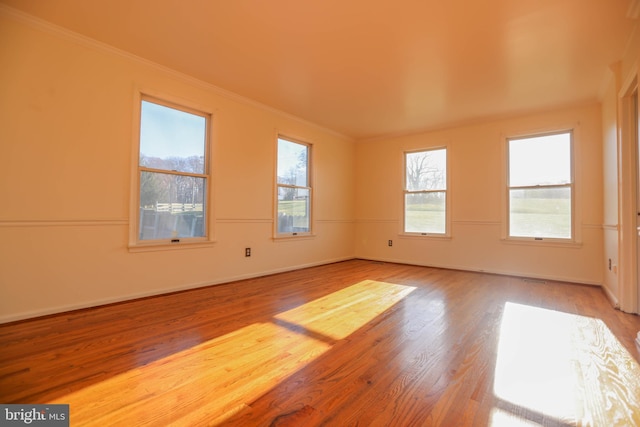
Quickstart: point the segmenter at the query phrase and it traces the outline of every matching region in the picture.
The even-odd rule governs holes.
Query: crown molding
[[[287,112],[283,111],[202,80],[131,53],[49,22],[6,5],[0,4],[0,14],[34,28],[66,40],[89,48],[93,48],[157,70],[190,84],[195,85],[229,100],[244,104],[297,122],[346,140],[353,142],[354,138]]]

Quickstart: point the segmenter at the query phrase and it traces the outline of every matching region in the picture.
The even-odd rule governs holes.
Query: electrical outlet
[[[608,268],[611,272],[612,268],[612,261],[610,257],[608,260]]]
[[[251,248],[247,247],[246,249],[245,247],[245,257],[250,257],[251,255]]]
[[[388,240],[388,245],[389,247],[393,246],[393,242],[392,240]]]

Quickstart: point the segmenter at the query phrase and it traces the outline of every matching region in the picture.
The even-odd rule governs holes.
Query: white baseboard
[[[194,289],[210,286],[214,286],[236,281],[249,279],[312,267],[350,260],[355,257],[341,257],[338,258],[303,264],[279,268],[253,273],[236,275],[205,282],[185,284],[168,289],[155,290],[96,300],[81,303],[58,306],[40,310],[36,310],[5,316],[0,316],[0,324],[7,323],[78,310],[96,307],[138,299]]]
[[[616,297],[606,285],[603,285],[602,288],[605,293],[605,294],[615,309],[619,309],[620,305]]]
[[[544,280],[548,280],[600,286],[604,289],[605,293],[615,308],[619,307],[617,300],[610,290],[598,283],[589,282],[574,278],[531,274],[524,274],[520,272],[471,268],[465,266],[449,265],[438,265],[411,263],[404,260],[357,257],[350,256],[279,268],[253,273],[236,275],[199,283],[192,283],[179,286],[169,289],[156,290],[103,299],[87,302],[54,307],[26,312],[5,316],[0,316],[0,324],[44,316],[116,303],[198,288],[223,284],[235,281],[249,279],[312,267],[355,259],[413,265],[467,271]]]
[[[386,258],[370,258],[357,256],[356,258],[374,261],[411,265],[465,271],[491,274],[524,278],[543,280],[562,282],[581,284],[602,287],[602,283],[582,279],[573,277],[546,275],[514,271],[495,269],[483,269],[461,265],[449,265],[433,264],[413,262],[405,260]]]

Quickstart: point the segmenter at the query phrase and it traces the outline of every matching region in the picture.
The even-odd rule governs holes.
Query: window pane
[[[410,153],[406,153],[406,185],[406,189],[410,191],[429,190],[446,190],[446,149],[439,149]]]
[[[206,133],[206,117],[200,116],[146,101],[142,101],[141,108],[140,151],[140,165],[152,168],[204,174],[205,170],[204,162]]]
[[[278,233],[285,233],[310,232],[310,205],[309,201],[310,191],[307,189],[300,189],[285,187],[278,187]]]
[[[282,139],[278,139],[277,183],[304,187],[308,187],[308,146],[302,144],[296,143]]]
[[[432,193],[414,193],[405,195],[405,232],[434,233],[445,233],[445,216],[446,196],[445,192],[434,192]]]
[[[560,188],[510,189],[509,211],[510,215],[510,236],[517,237],[572,238],[571,227],[571,187],[561,187]]]
[[[140,201],[139,236],[140,240],[188,237],[205,237],[204,217],[205,197],[205,178],[148,172],[142,171],[140,177]]]
[[[510,187],[519,186],[549,185],[558,184],[566,184],[571,182],[571,132],[552,135],[509,140],[509,183]]]

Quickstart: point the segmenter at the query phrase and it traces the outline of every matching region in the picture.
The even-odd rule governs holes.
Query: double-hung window
[[[310,175],[311,145],[280,137],[277,139],[277,209],[276,236],[282,237],[311,234],[311,217],[312,191]]]
[[[175,243],[185,240],[201,240],[209,235],[207,222],[209,177],[208,146],[210,115],[208,114],[148,97],[143,97],[140,106],[140,132],[138,174],[139,184],[139,208],[137,237],[138,241],[165,241]]]
[[[405,153],[404,217],[404,232],[422,235],[435,234],[443,235],[447,233],[447,148],[432,149]]]
[[[574,190],[572,160],[572,131],[507,139],[508,159],[508,235],[513,238],[556,239],[572,239],[574,235],[573,226],[573,208]]]

